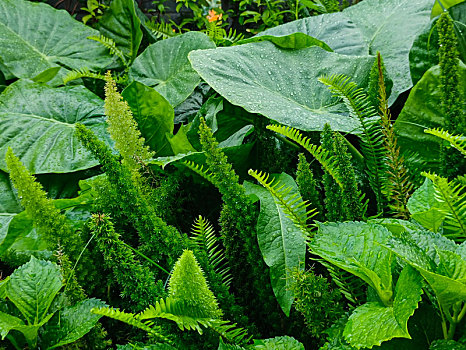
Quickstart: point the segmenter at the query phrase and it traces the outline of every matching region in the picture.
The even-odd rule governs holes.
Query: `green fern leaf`
[[[273,195],[274,198],[278,200],[283,211],[293,222],[300,229],[309,237],[311,237],[312,233],[307,222],[312,217],[317,214],[315,209],[308,210],[309,203],[307,201],[303,201],[299,194],[290,195],[291,187],[285,188],[285,185],[281,185],[280,181],[276,181],[274,180],[268,181],[269,177],[268,173],[259,172],[251,169],[247,172],[253,177]]]
[[[156,23],[152,20],[150,21],[145,22],[145,24],[151,31],[154,36],[158,39],[166,39],[178,35],[174,30],[171,23],[159,22],[161,23]]]
[[[268,125],[267,129],[274,131],[283,135],[289,138],[297,143],[313,155],[316,159],[322,166],[332,177],[339,186],[342,187],[342,181],[340,175],[338,174],[336,160],[325,150],[321,147],[317,145],[312,144],[310,139],[302,135],[300,131],[291,127],[287,126],[288,127],[277,125]]]
[[[466,137],[462,135],[453,135],[451,134],[447,131],[440,128],[436,128],[432,129],[427,129],[423,131],[426,133],[431,134],[440,138],[450,143],[451,147],[455,148],[456,149],[460,152],[466,157]]]
[[[447,215],[444,224],[444,235],[457,241],[463,242],[466,238],[466,186],[460,183],[456,183],[455,180],[449,182],[448,179],[432,173],[422,172],[421,174],[429,179],[434,183],[435,195],[438,201],[444,204],[448,208],[446,213]]]
[[[188,160],[189,161],[183,161],[182,163],[188,168],[208,181],[215,185],[216,183],[215,175],[208,169],[204,169],[204,165],[200,165],[192,161]]]
[[[224,252],[217,243],[217,238],[210,222],[199,215],[192,226],[191,237],[192,240],[197,247],[199,249],[207,254],[210,264],[218,275],[220,275],[223,284],[228,287],[230,286],[232,278],[229,267],[227,264]]]
[[[129,68],[129,64],[124,54],[116,45],[116,44],[113,39],[101,35],[99,36],[91,36],[87,37],[88,39],[93,40],[101,44],[107,48],[110,52],[110,54],[118,57],[126,68]]]
[[[360,136],[361,142],[361,148],[365,159],[370,185],[376,196],[379,213],[383,210],[383,191],[386,186],[386,181],[384,181],[384,175],[386,172],[386,152],[383,146],[383,134],[379,122],[380,118],[375,109],[370,103],[367,96],[362,89],[358,87],[356,83],[350,81],[350,78],[342,74],[338,75],[322,76],[318,78],[319,81],[328,86],[331,92],[342,99],[349,111],[351,116],[358,119],[362,127],[363,132]]]
[[[81,69],[73,70],[68,73],[63,79],[64,84],[66,84],[71,81],[83,78],[91,78],[96,79],[105,80],[105,76],[101,74],[92,72],[87,68],[83,68]]]

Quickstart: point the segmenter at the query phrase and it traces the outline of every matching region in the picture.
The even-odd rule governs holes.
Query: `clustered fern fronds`
[[[142,265],[135,257],[133,253],[121,239],[119,234],[115,230],[113,224],[108,216],[104,214],[94,214],[91,219],[89,224],[91,232],[94,236],[98,248],[104,258],[105,267],[111,270],[113,277],[121,288],[121,297],[131,300],[130,304],[135,311],[141,311],[165,295],[163,284],[157,283],[154,275],[148,267]]]
[[[222,23],[219,21],[215,21],[206,23],[206,28],[205,33],[218,45],[225,46],[229,46],[234,44],[240,40],[244,39],[244,34],[241,33],[237,34],[235,30],[231,29],[227,32],[222,26]]]
[[[137,170],[141,168],[139,161],[145,161],[151,158],[154,154],[148,147],[144,145],[145,140],[141,135],[136,122],[133,117],[131,110],[126,101],[124,101],[120,93],[117,91],[116,84],[108,70],[105,76],[106,80],[105,91],[105,113],[107,116],[108,130],[112,138],[115,142],[115,147],[122,156],[122,164],[126,165],[132,170]]]
[[[362,88],[358,88],[357,83],[351,82],[350,78],[344,75],[334,75],[330,76],[323,76],[319,77],[319,81],[326,85],[334,95],[340,97],[344,102],[349,111],[351,116],[358,119],[362,128],[362,134],[360,135],[362,153],[363,153],[370,185],[375,194],[377,203],[377,212],[382,214],[384,206],[384,198],[382,193],[385,186],[384,176],[385,172],[385,151],[383,147],[383,135],[380,129],[379,118],[376,111],[369,101],[368,96],[364,93]],[[340,155],[340,153],[335,154]]]
[[[387,184],[384,189],[384,193],[389,203],[390,208],[394,211],[397,216],[403,219],[409,219],[409,212],[407,208],[408,200],[413,190],[413,185],[409,178],[404,158],[400,153],[400,149],[397,144],[397,140],[391,119],[391,114],[388,105],[388,100],[385,83],[381,56],[379,52],[377,58],[379,78],[379,111],[381,118],[380,122],[382,127],[382,132],[384,136],[383,145],[386,151],[386,159],[388,170]]]
[[[185,245],[185,237],[178,232],[175,228],[166,224],[161,218],[157,216],[146,195],[146,189],[142,188],[142,181],[135,181],[134,172],[119,162],[105,143],[99,140],[93,132],[89,130],[84,125],[76,124],[76,136],[91,153],[98,159],[102,166],[113,189],[120,194],[120,199],[118,204],[124,213],[130,220],[139,235],[141,243],[140,251],[148,256],[159,264],[171,267],[173,256],[177,256]]]
[[[298,154],[298,163],[296,175],[296,182],[298,186],[300,192],[303,199],[309,203],[309,208],[313,208],[316,209],[316,219],[323,219],[324,215],[323,207],[321,203],[320,196],[317,187],[317,183],[315,179],[314,180],[314,175],[310,167],[310,164],[303,153]]]

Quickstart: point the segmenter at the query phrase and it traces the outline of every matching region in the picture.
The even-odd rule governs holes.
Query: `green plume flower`
[[[214,295],[211,291],[208,286],[202,270],[197,261],[192,251],[186,249],[175,264],[172,275],[169,282],[169,296],[175,300],[183,302],[196,313],[200,314],[207,318],[221,318],[222,312],[219,308],[217,301]]]

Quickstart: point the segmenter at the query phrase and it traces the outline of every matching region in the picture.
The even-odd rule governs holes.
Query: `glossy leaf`
[[[106,48],[86,37],[98,35],[97,31],[75,20],[65,11],[59,11],[48,5],[41,3],[33,3],[23,0],[2,0],[0,4],[0,47],[2,47],[0,58],[11,73],[20,78],[27,78],[31,79],[50,68],[62,67],[59,73],[54,80],[55,84],[62,83],[61,79],[66,73],[68,69],[80,69],[87,68],[91,70],[102,69],[110,63],[111,59]]]
[[[288,35],[280,36],[266,35],[256,36],[246,39],[241,40],[236,44],[244,44],[254,42],[265,41],[269,41],[273,43],[277,46],[281,48],[288,49],[300,49],[313,46],[318,46],[328,51],[333,51],[326,43],[311,36],[303,33],[294,33]]]
[[[304,346],[298,341],[292,337],[288,336],[279,336],[277,337],[260,340],[254,340],[254,345],[250,348],[257,350],[304,350]]]
[[[398,143],[403,153],[417,153],[426,163],[427,168],[431,170],[439,169],[440,164],[440,144],[441,140],[435,136],[424,133],[424,130],[428,128],[443,128],[445,125],[444,114],[441,108],[441,103],[442,95],[440,87],[440,66],[434,66],[427,71],[422,78],[411,91],[404,107],[394,125],[395,131],[398,137]],[[463,99],[466,99],[466,66],[460,62],[460,85],[459,89]]]
[[[446,210],[448,207],[439,203],[435,196],[435,189],[431,179],[426,178],[423,185],[414,192],[408,201],[407,208],[411,214],[411,218],[417,221],[425,228],[434,232],[437,232],[446,217]]]
[[[393,306],[387,307],[381,304],[374,302],[369,302],[355,309],[345,326],[344,335],[347,340],[350,344],[358,349],[363,348],[370,348],[383,342],[395,338],[411,338],[407,326],[408,320],[413,314],[421,300],[422,290],[422,279],[415,269],[407,266],[401,273],[396,286],[395,295]]]
[[[0,169],[6,170],[5,155],[7,148],[11,147],[31,173],[64,173],[87,169],[99,164],[81,144],[74,135],[75,123],[82,123],[95,132],[100,138],[111,142],[107,133],[102,100],[88,90],[81,86],[54,88],[45,85],[32,83],[20,80],[7,88],[0,97]]]
[[[433,0],[365,0],[340,12],[309,17],[282,25],[265,31],[258,35],[284,35],[296,32],[301,32],[312,36],[328,44],[335,52],[348,55],[375,55],[378,50],[382,54],[388,74],[393,81],[393,87],[389,102],[393,103],[399,94],[409,89],[412,85],[409,69],[409,51],[416,36],[430,20],[430,14]],[[335,73],[349,74],[342,71]]]
[[[157,42],[149,46],[134,62],[129,72],[130,78],[153,88],[166,98],[173,107],[177,106],[187,98],[194,90],[200,81],[200,77],[192,68],[188,60],[188,53],[193,50],[214,48],[215,45],[208,36],[199,32],[188,32],[188,33],[178,36]]]
[[[45,319],[48,313],[48,310],[54,298],[62,286],[62,279],[59,268],[56,264],[31,257],[30,261],[18,268],[12,273],[7,289],[7,296],[21,312],[30,325],[34,325],[39,323]]]
[[[141,22],[136,13],[135,8],[135,4],[133,0],[113,0],[111,3],[109,8],[98,22],[98,29],[102,35],[113,40],[118,48],[129,58],[129,64],[136,58],[143,34],[141,28],[140,29]]]
[[[326,87],[317,80],[322,74],[343,73],[352,77],[355,82],[363,85],[374,59],[369,56],[350,57],[325,51],[317,47],[311,47],[298,50],[289,50],[281,49],[269,42],[258,42],[238,46],[191,52],[189,58],[194,68],[208,84],[230,102],[244,108],[249,112],[261,114],[280,123],[302,130],[322,130],[325,123],[331,124],[333,130],[356,133],[360,125],[356,119],[349,117],[344,104],[333,97]]]
[[[440,15],[444,10],[444,9],[448,9],[451,7],[461,3],[465,1],[465,0],[436,0],[432,9],[432,17],[434,17]],[[443,9],[442,6],[437,2],[439,1],[440,1],[443,6]]]
[[[257,223],[257,239],[264,261],[270,268],[270,277],[273,290],[279,304],[286,315],[289,316],[290,311],[294,298],[291,288],[292,281],[291,272],[294,268],[302,268],[304,265],[306,249],[306,240],[303,233],[284,212],[279,203],[268,190],[263,187],[245,181],[244,185],[247,193],[256,195],[260,200],[260,212]],[[291,176],[284,173],[273,177],[275,180],[280,182],[285,188],[292,187],[290,195],[299,194],[299,191],[295,182]],[[296,205],[303,201],[301,199]],[[302,208],[303,213],[306,210]]]
[[[392,234],[384,227],[379,225],[360,222],[347,222],[345,223],[334,223],[318,224],[319,229],[318,233],[315,237],[309,244],[311,251],[333,264],[353,274],[362,279],[372,287],[378,294],[381,300],[385,303],[390,302],[392,295],[392,284],[391,263],[393,259],[392,253],[380,245],[387,242]]]

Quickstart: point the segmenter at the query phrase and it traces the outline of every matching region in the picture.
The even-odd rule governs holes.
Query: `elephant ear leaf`
[[[7,296],[20,311],[30,326],[40,324],[46,319],[51,316],[48,312],[52,302],[62,286],[62,277],[58,266],[51,262],[41,260],[31,257],[30,261],[15,270],[10,277],[6,292]]]
[[[86,69],[95,70],[102,69],[112,61],[107,49],[96,42],[86,38],[90,36],[97,36],[99,32],[73,19],[68,12],[55,9],[49,5],[22,0],[2,0],[0,4],[0,34],[1,60],[4,66],[16,77],[31,79],[52,68],[61,68],[53,80],[55,85],[62,83],[62,77],[66,75],[67,70],[77,70]]]

